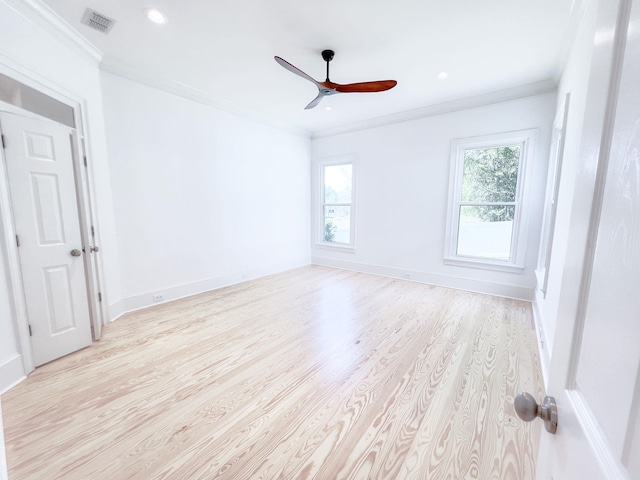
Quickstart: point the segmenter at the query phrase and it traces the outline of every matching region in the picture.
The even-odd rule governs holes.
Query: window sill
[[[443,262],[447,265],[453,265],[474,268],[514,273],[523,273],[525,268],[524,266],[502,262],[482,259],[464,258],[444,258]]]
[[[355,247],[348,245],[343,244],[321,243],[319,242],[314,245],[318,248],[335,251],[340,251],[350,253],[355,253]]]

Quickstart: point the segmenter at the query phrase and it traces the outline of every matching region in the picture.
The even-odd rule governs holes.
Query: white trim
[[[595,417],[582,393],[578,390],[567,389],[566,394],[577,419],[594,454],[602,472],[607,472],[608,478],[612,480],[629,480],[629,475],[619,459],[613,456],[613,450],[609,442],[608,438]]]
[[[77,131],[73,130],[71,134],[72,152],[72,159],[74,167],[74,177],[76,188],[78,204],[78,214],[83,246],[87,254],[83,255],[88,298],[87,297],[91,320],[93,340],[100,340],[104,318],[103,304],[99,301],[100,281],[99,273],[101,269],[96,260],[101,256],[98,252],[92,252],[92,247],[99,246],[99,229],[94,210],[93,212],[92,191],[93,191],[89,166],[90,162],[84,165],[84,157],[89,158],[88,153],[83,151],[83,142]],[[95,228],[92,235],[91,227]],[[76,108],[74,113],[78,113]]]
[[[85,235],[90,236],[88,229],[92,226],[94,227],[93,244],[99,247],[103,245],[101,234],[101,224],[97,207],[98,202],[95,196],[97,192],[94,173],[94,163],[93,148],[89,133],[88,118],[85,114],[89,109],[86,99],[78,99],[74,107],[76,129],[79,135],[77,146],[80,155],[86,157],[88,165],[84,169],[83,181],[87,183],[84,186],[86,197],[82,199],[89,205],[85,213],[87,231]],[[107,299],[109,294],[106,287],[105,272],[102,253],[95,253],[93,266],[94,275],[89,281],[93,283],[91,290],[96,294],[101,292],[102,300],[93,299],[95,306],[91,312],[97,315],[93,322],[94,326],[94,340],[98,340],[101,336],[102,326],[108,323]]]
[[[0,148],[0,157],[2,161],[2,168],[0,168],[0,219],[2,232],[4,237],[3,248],[5,252],[6,263],[8,270],[8,276],[12,311],[14,318],[20,345],[21,357],[23,364],[23,374],[27,374],[35,369],[28,325],[28,319],[22,281],[21,268],[15,240],[16,238],[15,224],[11,207],[11,201],[8,174],[6,170],[5,150]],[[0,107],[6,104],[2,103]]]
[[[540,308],[540,296],[542,292],[540,290],[536,289],[532,303],[532,307],[535,329],[541,368],[541,372],[543,379],[543,383],[546,390],[548,386],[551,359],[550,350],[546,337],[542,315]]]
[[[543,81],[491,92],[469,97],[422,107],[349,124],[315,131],[311,132],[311,138],[315,139],[333,136],[372,128],[430,117],[509,101],[556,92],[557,88],[557,81],[549,79]]]
[[[103,56],[102,52],[57,14],[47,5],[39,0],[1,0],[24,17],[81,55],[86,59],[97,65]]]
[[[2,419],[2,415],[1,402],[0,403],[0,480],[8,480],[8,469],[7,465],[6,452],[4,438],[4,431]]]
[[[428,117],[534,96],[556,92],[557,82],[551,79],[474,96],[387,115],[363,121],[321,130],[311,131],[271,118],[263,116],[239,107],[209,93],[191,86],[160,75],[147,73],[136,68],[117,61],[111,58],[104,58],[100,64],[100,69],[105,72],[125,78],[181,97],[202,104],[241,116],[246,119],[251,120],[307,138],[315,139]]]
[[[557,208],[563,161],[570,101],[570,93],[566,93],[562,110],[562,117],[555,119],[552,138],[547,177],[547,191],[545,195],[545,202],[538,257],[538,266],[542,277],[537,281],[545,299],[548,285],[551,255],[553,250],[553,240],[556,222]],[[535,274],[538,275],[538,269]]]
[[[340,251],[350,253],[355,253],[355,248],[347,245],[338,243],[333,244],[331,243],[317,241],[313,246],[315,248],[323,249],[331,251]]]
[[[123,298],[109,305],[110,321],[112,322],[127,313],[183,298],[241,283],[250,280],[259,278],[304,266],[310,265],[310,257],[302,257],[297,259],[282,263],[249,270],[232,273],[166,288],[161,290],[142,293]],[[162,294],[163,302],[153,302],[153,295]]]
[[[82,101],[82,99],[46,77],[41,75],[27,66],[15,61],[15,60],[0,53],[0,73],[33,89],[75,109]],[[84,131],[82,123],[78,121],[78,116],[76,113],[74,117],[76,125],[75,128],[80,132]],[[27,110],[20,109],[24,117],[32,114],[43,119],[47,118]],[[46,119],[52,122],[56,120]]]
[[[485,294],[521,300],[530,302],[535,294],[533,288],[497,283],[461,277],[444,275],[377,265],[360,263],[316,256],[312,256],[312,264],[329,267],[394,278],[432,285]]]
[[[325,157],[314,158],[312,162],[314,164],[315,180],[312,189],[312,193],[317,202],[317,206],[312,213],[314,229],[313,235],[314,247],[351,252],[355,252],[356,240],[357,206],[357,183],[358,155],[354,153],[348,154]],[[324,240],[324,208],[325,204],[324,199],[324,171],[326,166],[351,165],[352,169],[352,184],[350,210],[350,244],[326,242]]]
[[[511,273],[523,273],[526,268],[522,265],[513,265],[503,262],[486,258],[480,258],[476,259],[472,257],[445,257],[442,262],[447,265],[463,266],[465,267],[506,272]]]
[[[252,121],[309,139],[311,134],[306,130],[256,113],[242,108],[204,91],[161,75],[149,74],[138,69],[110,59],[104,59],[98,67],[103,71],[183,98],[239,116],[246,120]]]
[[[525,266],[526,248],[527,238],[523,229],[528,223],[528,201],[531,184],[530,164],[535,156],[535,151],[538,129],[533,129],[522,130],[453,140],[451,144],[450,171],[445,237],[444,263],[456,265],[517,273],[523,273]],[[459,210],[462,186],[464,151],[469,149],[504,145],[519,144],[521,149],[515,199],[515,211],[512,229],[510,258],[506,261],[488,258],[479,258],[457,255],[458,230],[459,226]]]
[[[0,364],[0,395],[3,394],[9,390],[14,386],[26,378],[23,365],[22,354],[16,353],[3,360]]]

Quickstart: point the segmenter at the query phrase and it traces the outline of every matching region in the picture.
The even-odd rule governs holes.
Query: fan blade
[[[309,109],[313,108],[319,104],[322,99],[325,95],[322,90],[320,90],[316,98],[309,103],[305,108],[305,109]]]
[[[393,80],[383,80],[381,81],[362,82],[347,84],[338,84],[331,82],[324,82],[323,84],[325,87],[334,89],[339,92],[344,93],[369,92],[379,92],[389,90],[397,85],[397,81]]]
[[[315,84],[319,89],[323,89],[323,85],[296,67],[280,57],[274,56],[275,61],[291,72],[304,78]]]

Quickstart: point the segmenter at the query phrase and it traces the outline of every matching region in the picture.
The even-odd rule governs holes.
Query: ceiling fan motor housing
[[[333,59],[335,51],[331,50],[327,49],[329,50],[323,50],[321,53],[323,58],[326,62],[330,62]]]

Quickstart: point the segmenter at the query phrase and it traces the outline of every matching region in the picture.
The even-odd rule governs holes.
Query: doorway
[[[26,79],[25,84],[0,74],[3,95],[0,99],[0,127],[4,143],[0,148],[3,166],[0,170],[0,215],[10,292],[25,373],[29,373],[37,366],[91,344],[92,339],[99,340],[106,311],[102,303],[101,276],[98,259],[97,230],[92,202],[91,184],[84,144],[81,99],[70,99],[54,90]]]

